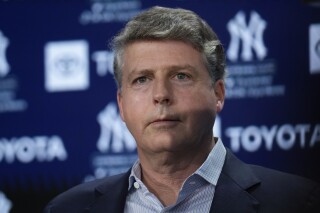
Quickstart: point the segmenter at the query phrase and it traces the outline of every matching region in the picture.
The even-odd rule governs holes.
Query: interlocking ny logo
[[[97,119],[100,125],[100,136],[97,143],[97,147],[99,151],[104,153],[107,152],[118,153],[126,151],[131,152],[135,150],[136,148],[135,140],[125,125],[117,111],[117,105],[111,102],[106,106],[104,110],[99,113]]]
[[[254,50],[258,59],[262,60],[266,57],[267,53],[267,49],[264,44],[263,39],[263,33],[266,27],[267,23],[260,16],[257,12],[253,11],[251,14],[250,19],[248,25],[246,24],[245,15],[244,11],[239,11],[234,18],[227,23],[227,28],[231,36],[231,39],[229,47],[227,51],[227,56],[230,61],[238,61],[238,56],[240,49],[240,41],[242,41],[241,58],[244,61],[249,61],[253,60],[253,50]]]
[[[7,62],[5,53],[7,48],[9,44],[9,42],[8,38],[5,37],[1,31],[0,32],[0,77],[2,77],[8,74],[10,70],[10,68],[8,62]]]

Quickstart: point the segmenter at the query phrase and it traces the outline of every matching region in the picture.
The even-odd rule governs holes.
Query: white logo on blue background
[[[9,42],[8,37],[7,39],[1,31],[0,32],[0,77],[4,77],[5,76],[9,73],[10,69],[10,67],[7,61],[6,56],[6,50],[9,44]]]
[[[99,113],[97,119],[100,125],[100,136],[97,143],[97,147],[99,151],[105,153],[105,152],[118,153],[127,151],[130,152],[135,151],[136,147],[135,141],[133,137],[122,120],[118,112],[117,111],[117,107],[115,103],[109,103],[104,110]]]
[[[309,55],[310,73],[313,74],[320,73],[320,24],[311,24],[309,28]]]
[[[122,22],[126,22],[130,20],[134,16],[140,13],[142,4],[140,0],[109,0],[99,1],[93,0],[90,9],[82,12],[79,18],[79,22],[84,25],[90,24],[107,23]]]
[[[108,73],[113,75],[114,72],[113,69],[114,53],[111,51],[97,51],[93,53],[92,58],[96,63],[96,71],[98,75],[102,77],[103,76],[107,75]]]
[[[100,125],[100,135],[97,142],[97,148],[99,152],[93,154],[91,160],[92,165],[93,169],[93,174],[89,174],[85,176],[84,180],[85,182],[104,177],[121,173],[127,171],[137,159],[136,146],[135,140],[127,128],[125,124],[122,120],[118,112],[116,103],[110,102],[97,116],[97,120]]]
[[[86,90],[89,86],[89,58],[88,54],[89,48],[87,41],[83,40],[79,40],[75,41],[68,41],[50,42],[46,44],[45,49],[45,87],[48,92],[68,91],[81,90]]]
[[[240,51],[240,42],[242,42],[241,51],[240,56],[243,61],[253,61],[253,52],[255,50],[256,56],[259,60],[263,60],[267,54],[267,49],[264,44],[263,39],[263,34],[267,24],[260,16],[256,11],[251,12],[250,19],[248,24],[246,24],[245,15],[244,11],[240,11],[235,15],[234,19],[230,20],[227,25],[227,28],[230,34],[231,40],[227,52],[227,58],[231,61],[238,61],[238,55]]]

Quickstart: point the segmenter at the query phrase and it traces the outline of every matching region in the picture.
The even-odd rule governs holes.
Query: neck
[[[153,193],[162,203],[165,206],[171,205],[175,203],[179,194],[179,192],[185,180],[197,170],[203,163],[206,159],[212,149],[214,145],[213,140],[211,143],[207,143],[202,146],[198,148],[198,150],[193,149],[188,152],[184,149],[182,153],[172,152],[159,153],[150,155],[144,155],[139,152],[139,156],[141,165],[141,176],[142,180],[147,187],[149,191]]]

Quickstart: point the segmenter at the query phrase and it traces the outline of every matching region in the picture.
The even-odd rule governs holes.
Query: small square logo
[[[320,74],[320,24],[313,24],[309,26],[309,59],[310,73],[313,74]]]
[[[74,41],[70,41],[48,42],[45,46],[44,50],[45,58],[45,89],[49,92],[56,92],[69,91],[84,90],[89,87],[89,58],[88,53],[89,49],[87,41],[83,40],[76,40]]]

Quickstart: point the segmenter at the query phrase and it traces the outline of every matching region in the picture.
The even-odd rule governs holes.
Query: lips
[[[165,122],[174,122],[179,120],[171,119],[157,119],[151,122],[152,123]]]
[[[181,121],[181,120],[176,117],[172,116],[164,116],[151,120],[151,122],[149,122],[149,125],[160,126],[166,126],[175,124]]]

